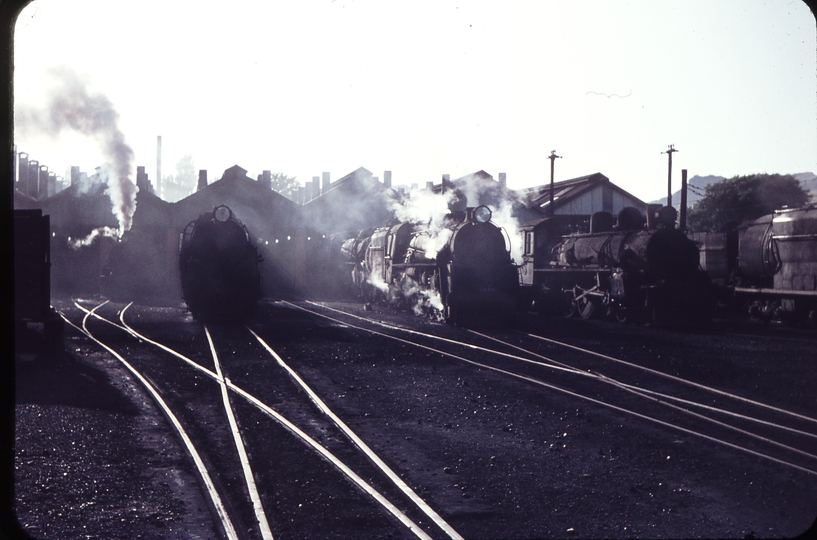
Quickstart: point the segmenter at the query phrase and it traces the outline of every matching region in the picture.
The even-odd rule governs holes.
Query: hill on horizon
[[[694,206],[703,196],[707,186],[725,180],[725,177],[713,175],[703,176],[694,175],[688,182],[687,205],[690,207]],[[817,175],[810,172],[790,174],[798,180],[805,191],[809,193],[811,202],[817,202]],[[677,206],[680,202],[681,198],[681,191],[680,189],[672,193],[672,198],[673,206]],[[649,202],[651,204],[666,204],[666,197]]]

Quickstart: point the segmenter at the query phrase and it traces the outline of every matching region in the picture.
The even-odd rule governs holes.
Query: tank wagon
[[[623,322],[627,320],[686,324],[708,320],[711,315],[712,295],[710,278],[699,266],[698,246],[680,230],[675,228],[676,212],[673,207],[661,207],[646,221],[637,208],[629,207],[620,212],[616,222],[610,212],[598,212],[591,215],[589,233],[574,233],[547,244],[536,244],[536,231],[529,227],[523,229],[526,246],[521,275],[525,297],[542,313],[575,315],[585,319],[608,316]],[[534,250],[550,249],[545,256],[537,256],[528,249],[532,246]]]
[[[246,228],[233,214],[227,206],[220,205],[189,223],[180,235],[179,261],[182,295],[190,311],[197,319],[228,320],[244,319],[252,314],[262,293],[260,266],[262,260]]]
[[[720,298],[726,298],[747,309],[752,316],[761,320],[800,323],[817,321],[817,204],[803,207],[779,210],[755,220],[746,222],[726,233],[708,233],[699,236],[698,241],[717,247],[711,257],[726,260],[725,264],[719,265],[720,273],[716,275],[721,292]]]
[[[362,231],[342,243],[341,256],[347,268],[343,277],[362,298],[373,301],[384,301],[395,306],[442,318],[451,323],[466,325],[487,323],[492,324],[506,323],[515,315],[518,301],[518,273],[510,258],[510,239],[505,231],[491,221],[491,210],[485,205],[450,214],[441,229],[435,230],[407,222],[399,222],[370,231]]]

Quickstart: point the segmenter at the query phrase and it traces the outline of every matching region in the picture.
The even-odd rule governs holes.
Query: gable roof
[[[237,218],[246,224],[262,221],[262,216],[278,225],[293,225],[299,221],[300,215],[298,207],[293,201],[246,175],[246,170],[236,165],[225,170],[221,178],[196,191],[190,195],[174,203],[173,221],[176,227],[184,227],[190,220],[220,204],[225,204],[235,212]],[[251,215],[257,219],[250,219]]]
[[[609,178],[597,171],[596,173],[554,183],[554,207],[558,208],[568,203],[600,185],[606,186],[626,197],[638,202],[642,207],[645,203],[625,190],[610,182]],[[517,190],[517,192],[529,208],[538,208],[543,209],[548,207],[550,203],[550,184],[546,184]]]
[[[307,202],[306,205],[310,202],[315,201],[337,189],[346,189],[353,184],[360,182],[367,184],[377,184],[382,186],[382,184],[374,180],[372,173],[363,167],[362,166],[334,182],[330,182],[327,191],[322,191],[319,196]]]

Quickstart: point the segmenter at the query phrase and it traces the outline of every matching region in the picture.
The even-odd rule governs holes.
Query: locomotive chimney
[[[205,188],[208,184],[207,175],[207,171],[205,170],[199,170],[199,174],[197,187],[197,191]]]
[[[392,171],[386,170],[388,171],[384,171],[383,180],[384,187],[389,188],[391,188],[392,184]]]
[[[679,227],[682,231],[686,231],[687,203],[687,170],[682,168],[681,175],[681,191],[680,214]]]

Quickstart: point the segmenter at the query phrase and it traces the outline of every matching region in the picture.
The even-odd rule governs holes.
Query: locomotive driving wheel
[[[589,293],[594,289],[585,290],[578,286],[575,286],[573,290],[573,309],[576,314],[584,320],[592,318],[596,311],[596,305],[592,296]]]

